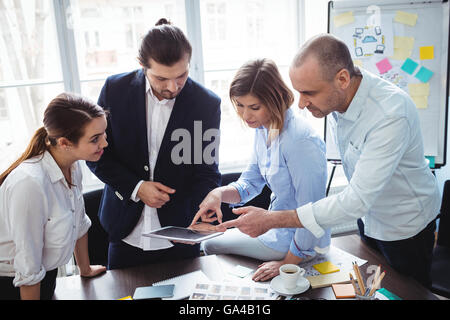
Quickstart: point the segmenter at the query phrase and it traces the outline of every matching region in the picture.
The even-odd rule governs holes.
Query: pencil
[[[354,262],[354,267],[355,271],[359,286],[361,290],[362,295],[364,295],[366,293],[366,289],[364,283],[363,284],[363,279],[360,272],[359,268],[356,262]]]
[[[372,288],[371,289],[369,293],[369,296],[371,296],[380,285],[385,275],[385,271],[383,271],[383,272],[378,278],[376,282]]]
[[[371,287],[373,287],[373,286],[376,282],[380,274],[381,268],[381,267],[382,266],[378,265],[375,275],[372,282]]]
[[[356,284],[352,275],[351,272],[349,274],[351,282],[353,286],[355,293],[356,294],[360,295],[360,293],[357,287],[356,288]]]

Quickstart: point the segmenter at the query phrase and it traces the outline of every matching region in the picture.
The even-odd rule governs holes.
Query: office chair
[[[245,206],[253,206],[262,208],[266,209],[269,207],[270,201],[271,190],[266,185],[260,194],[244,205]],[[233,213],[231,208],[230,208],[229,204],[222,203],[221,208],[223,216],[223,221],[226,221],[236,219],[238,216]],[[222,186],[227,185],[232,182],[237,181],[241,174],[242,173],[230,173],[226,174],[222,174]]]
[[[433,257],[431,269],[432,287],[432,292],[445,297],[450,298],[450,278],[449,274],[450,268],[450,180],[447,180],[444,185],[440,214],[440,220],[439,224],[437,242],[433,252]]]
[[[97,190],[91,191],[83,194],[85,205],[86,213],[89,217],[92,223],[92,224],[88,232],[88,246],[90,261],[91,265],[107,265],[108,249],[109,244],[108,240],[108,236],[106,232],[101,225],[98,217],[98,213],[103,190],[102,188]]]

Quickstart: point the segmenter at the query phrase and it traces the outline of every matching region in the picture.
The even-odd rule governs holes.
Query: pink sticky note
[[[392,69],[392,66],[389,61],[388,58],[386,58],[376,63],[376,67],[377,67],[380,73],[381,74],[385,73],[391,69]]]

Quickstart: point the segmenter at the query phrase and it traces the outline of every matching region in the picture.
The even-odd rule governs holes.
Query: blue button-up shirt
[[[424,156],[423,142],[417,110],[411,98],[403,91],[394,85],[362,69],[363,77],[359,87],[346,112],[333,114],[335,139],[338,145],[345,174],[350,183],[341,193],[326,198],[312,204],[308,204],[297,209],[298,216],[302,224],[320,238],[326,229],[338,224],[364,217],[364,233],[368,236],[379,240],[392,241],[410,238],[420,232],[438,214],[440,203],[440,196],[436,180],[428,166]]]
[[[267,148],[268,130],[262,127],[256,129],[254,143],[254,149],[251,162],[237,181],[230,184],[236,188],[240,194],[241,202],[234,205],[243,205],[259,194],[267,183],[272,192],[269,210],[283,210],[292,209],[307,203],[317,201],[325,196],[327,173],[327,167],[324,141],[318,136],[305,119],[293,110],[288,109],[285,114],[284,128]],[[275,228],[258,237],[263,244],[277,251],[285,252],[289,250],[295,255],[302,258],[306,256],[314,256],[316,252],[323,253],[328,249],[330,242],[330,230],[326,230],[322,236],[317,239],[309,230],[302,228]]]

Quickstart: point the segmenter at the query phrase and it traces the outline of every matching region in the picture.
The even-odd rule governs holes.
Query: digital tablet
[[[154,230],[150,232],[142,235],[146,236],[171,240],[190,242],[199,243],[203,241],[223,234],[223,232],[209,231],[202,231],[194,230],[186,228],[173,226],[168,226],[160,229]]]

